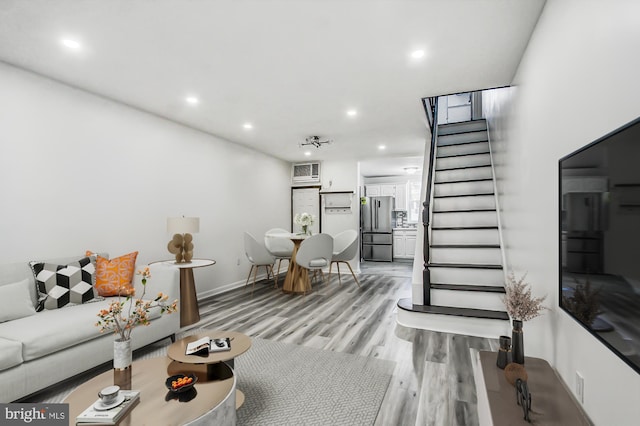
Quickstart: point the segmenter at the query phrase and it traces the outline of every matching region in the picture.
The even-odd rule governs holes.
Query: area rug
[[[394,362],[375,359],[254,338],[251,350],[234,360],[238,378],[238,388],[245,393],[245,403],[237,413],[239,425],[373,425],[389,383],[395,366]]]
[[[245,404],[237,411],[239,426],[261,425],[373,425],[395,367],[395,362],[323,350],[257,338],[252,338],[252,348],[235,360],[235,368],[238,379],[237,386],[245,395]],[[68,382],[30,398],[30,402],[61,402],[77,386],[90,378],[85,376],[75,378]],[[166,355],[167,344],[156,344],[134,354],[134,360]],[[193,330],[177,337],[198,332],[202,330]]]

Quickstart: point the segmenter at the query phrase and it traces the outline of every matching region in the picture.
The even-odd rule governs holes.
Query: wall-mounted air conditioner
[[[320,182],[320,162],[314,162],[312,163],[303,163],[293,164],[292,169],[292,184],[296,185],[297,184],[316,183]]]

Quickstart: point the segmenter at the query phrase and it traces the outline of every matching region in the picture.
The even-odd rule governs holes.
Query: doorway
[[[292,205],[291,226],[292,232],[297,233],[302,231],[301,226],[295,223],[294,219],[295,219],[296,214],[307,212],[315,216],[315,220],[311,227],[312,234],[316,234],[322,232],[320,208],[320,186],[316,186],[312,187],[302,187],[292,188]]]

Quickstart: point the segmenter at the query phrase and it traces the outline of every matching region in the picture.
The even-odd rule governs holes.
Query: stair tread
[[[454,210],[441,210],[433,211],[431,212],[435,214],[444,213],[461,213],[482,212],[494,212],[497,210],[494,208],[484,208],[482,209],[474,209]]]
[[[436,169],[435,172],[442,171],[458,170],[469,169],[478,168],[489,167],[492,165],[490,164],[482,164],[481,165],[463,166],[446,168]]]
[[[446,135],[438,135],[439,138],[444,138],[445,140],[437,144],[438,148],[446,147],[450,147],[459,145],[480,144],[488,144],[488,136],[486,139],[476,140],[463,141],[456,143],[447,143],[448,139],[452,139],[451,136],[456,136],[460,134],[448,134]],[[485,130],[480,132],[486,132]],[[469,133],[474,133],[472,132],[466,132]]]
[[[483,155],[490,154],[489,150],[484,152],[470,153],[463,154],[437,155],[436,158],[442,159],[447,158],[451,158],[468,156]]]
[[[499,249],[501,245],[497,244],[434,244],[429,247],[434,248],[488,248],[495,249],[493,248]]]
[[[498,226],[488,225],[480,225],[476,226],[441,226],[443,227],[437,226],[432,226],[431,229],[434,230],[459,230],[480,229],[498,229]]]
[[[509,321],[509,317],[507,313],[502,311],[493,311],[489,310],[465,308],[428,305],[414,305],[409,297],[398,300],[397,306],[404,310],[429,314],[451,315],[456,316],[487,319],[504,320]]]
[[[434,195],[433,198],[447,198],[466,197],[479,196],[494,195],[493,191],[489,192],[475,193],[460,194],[444,195]]]
[[[438,124],[438,130],[443,130],[447,131],[450,129],[458,127],[463,127],[471,125],[480,125],[484,128],[470,130],[462,131],[458,133],[450,133],[452,134],[467,133],[472,132],[483,131],[487,131],[486,119],[477,119],[475,120],[469,120],[461,122],[450,123],[446,123]]]
[[[437,143],[437,147],[440,148],[458,146],[468,145],[472,144],[483,143],[489,143],[488,139],[481,139],[483,140],[468,141],[464,141],[449,143],[445,143],[446,141],[442,141],[443,143]],[[438,137],[440,138],[448,136],[454,136],[457,134],[452,134],[450,135],[439,135]]]
[[[474,179],[462,180],[442,181],[438,182],[434,182],[434,184],[446,184],[465,183],[476,182],[489,181],[493,181],[493,179],[491,178],[476,178]]]
[[[505,293],[504,287],[500,286],[485,286],[481,285],[459,284],[449,284],[431,283],[430,286],[431,289],[447,290],[458,291],[474,291],[496,293]]]
[[[487,264],[475,264],[453,263],[430,263],[428,267],[435,267],[458,268],[482,269],[503,269],[501,265]]]

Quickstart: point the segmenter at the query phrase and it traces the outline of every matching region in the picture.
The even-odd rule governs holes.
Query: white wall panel
[[[640,65],[640,56],[631,52],[638,52],[640,4],[632,1],[548,0],[515,78],[516,89],[505,89],[486,96],[482,104],[488,119],[494,157],[508,267],[519,274],[528,271],[528,281],[532,284],[535,295],[548,295],[547,304],[551,309],[542,316],[525,324],[525,350],[528,355],[544,357],[556,368],[570,389],[575,389],[575,371],[584,375],[584,407],[596,425],[633,425],[640,416],[640,376],[558,308],[558,193],[557,163],[559,158],[597,139],[640,115],[640,79],[636,76]]]
[[[242,232],[248,230],[258,236],[271,227],[290,227],[290,167],[288,163],[241,146],[4,64],[0,64],[0,196],[2,208],[0,257],[4,263],[83,254],[87,248],[116,256],[138,250],[140,263],[172,258],[165,248],[171,237],[166,231],[166,217],[182,215],[200,217],[200,232],[194,235],[195,257],[214,258],[217,262],[216,266],[195,269],[197,289],[201,294],[229,284],[243,282],[249,268],[244,254]]]

